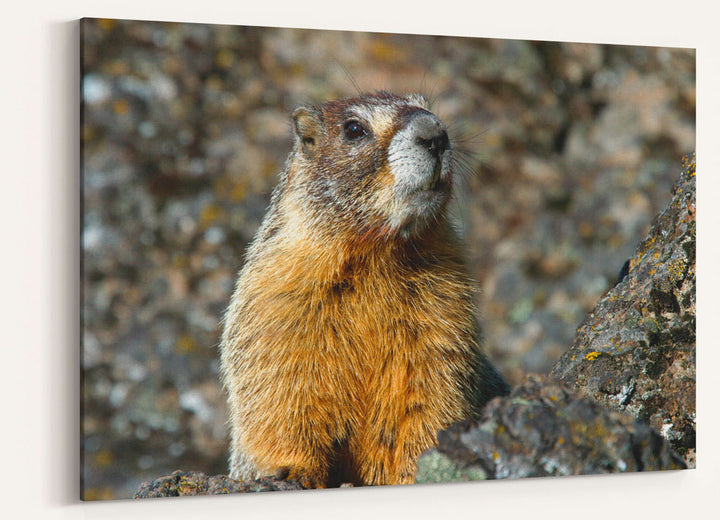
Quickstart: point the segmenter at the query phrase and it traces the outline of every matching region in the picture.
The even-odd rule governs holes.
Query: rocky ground
[[[593,336],[572,344],[576,328],[616,281],[619,269],[632,256],[626,285],[636,283],[634,267],[641,255],[633,252],[654,218],[668,203],[682,156],[695,147],[695,55],[693,50],[381,34],[264,29],[208,25],[89,20],[83,22],[82,142],[83,190],[83,477],[85,499],[132,497],[140,484],[181,467],[212,475],[226,473],[225,403],[217,378],[219,325],[247,244],[259,224],[290,145],[289,114],[296,105],[380,88],[398,92],[421,91],[433,100],[434,111],[446,121],[466,166],[454,211],[466,237],[489,355],[511,384],[519,385],[527,372],[548,373],[562,356],[555,373],[582,395],[599,400],[599,393],[665,434],[690,464],[687,429],[690,414],[677,410],[666,416],[645,413],[671,374],[689,378],[689,364],[679,365],[667,346],[675,339],[659,336],[647,327],[685,321],[689,257],[673,253],[679,270],[660,274],[648,288],[669,296],[660,308],[633,311],[643,332],[632,336],[639,341],[615,359]],[[636,346],[646,337],[658,382],[623,393],[623,383],[600,384],[591,370],[572,365],[571,358],[594,356],[609,369],[641,356]],[[694,338],[684,336],[678,343],[694,346]]]
[[[650,231],[628,262],[628,272],[619,283],[602,298],[580,326],[572,346],[553,367],[552,374],[570,388],[612,409],[626,412],[648,424],[670,441],[673,448],[685,458],[689,466],[694,466],[695,459],[696,407],[696,277],[695,273],[696,223],[695,157],[688,157],[685,162],[683,174],[674,188],[674,196],[669,205],[654,221]]]
[[[593,474],[684,469],[686,465],[659,433],[646,424],[625,414],[609,411],[597,402],[576,396],[556,382],[535,376],[529,376],[511,392],[510,397],[492,400],[480,420],[460,423],[438,434],[438,448],[425,453],[419,461],[417,483],[532,477],[582,475]]]
[[[240,493],[250,493],[272,491],[287,491],[304,489],[301,485],[293,481],[289,481],[274,477],[266,477],[256,480],[246,482],[233,480],[224,475],[209,476],[201,472],[187,472],[178,470],[167,476],[158,478],[141,486],[134,498],[153,498],[175,496],[189,496]]]

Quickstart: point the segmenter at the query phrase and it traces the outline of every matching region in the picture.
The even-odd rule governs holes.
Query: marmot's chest
[[[455,284],[455,291],[447,289],[447,280],[437,280],[430,276],[408,276],[400,272],[384,273],[380,276],[361,272],[326,283],[312,283],[308,291],[299,291],[304,294],[301,299],[310,303],[299,307],[299,329],[313,333],[316,344],[324,344],[329,350],[341,353],[346,349],[359,350],[365,353],[369,363],[376,364],[378,356],[395,355],[418,357],[424,354],[431,356],[433,347],[442,350],[462,339],[472,329],[468,294],[461,283]]]

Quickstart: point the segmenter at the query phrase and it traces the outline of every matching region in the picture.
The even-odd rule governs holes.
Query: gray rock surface
[[[274,477],[269,477],[248,481],[239,481],[231,479],[224,475],[208,476],[201,472],[185,471],[178,470],[167,476],[160,477],[152,481],[143,483],[134,498],[147,498],[181,496],[211,495],[235,493],[250,493],[272,491],[283,491],[304,489],[297,482],[284,480]]]
[[[673,190],[673,198],[668,206],[654,221],[650,231],[630,259],[628,274],[601,299],[579,328],[571,349],[559,359],[551,373],[571,388],[610,408],[627,412],[650,425],[668,439],[676,451],[686,457],[687,464],[694,467],[695,443],[696,345],[695,341],[696,297],[695,255],[696,243],[696,224],[695,159],[693,155],[685,158],[682,175]]]
[[[554,380],[540,376],[530,375],[506,397],[496,398],[489,403],[480,419],[456,424],[438,434],[438,448],[421,455],[418,464],[417,483],[467,480],[576,475],[678,469],[686,468],[682,459],[674,453],[667,441],[650,427],[626,414],[613,411],[590,399],[578,396]]]

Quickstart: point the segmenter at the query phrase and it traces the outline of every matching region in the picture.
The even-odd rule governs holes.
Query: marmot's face
[[[449,141],[445,126],[430,110],[421,96],[398,97],[385,92],[327,103],[317,107],[302,107],[295,112],[294,119],[297,138],[295,156],[289,174],[298,176],[297,182],[306,188],[311,198],[319,203],[319,210],[365,236],[402,237],[416,236],[437,220],[444,210],[450,194],[452,177]]]

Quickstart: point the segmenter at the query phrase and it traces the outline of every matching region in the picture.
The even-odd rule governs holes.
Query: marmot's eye
[[[368,134],[366,130],[358,121],[353,120],[347,121],[344,125],[344,132],[346,137],[351,140],[356,140],[361,138]]]

